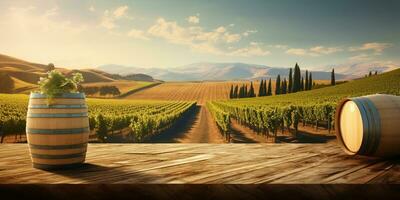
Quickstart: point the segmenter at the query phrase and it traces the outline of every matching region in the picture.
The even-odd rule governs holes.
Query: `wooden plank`
[[[335,142],[324,144],[89,144],[86,162],[81,168],[57,171],[45,171],[32,168],[27,144],[0,144],[0,183],[143,183],[147,184],[154,183],[216,183],[239,184],[268,183],[400,183],[400,172],[399,159],[382,159],[362,157],[352,157],[344,154]]]

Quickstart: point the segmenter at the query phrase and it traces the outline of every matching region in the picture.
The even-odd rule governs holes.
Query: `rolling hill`
[[[30,62],[2,54],[0,54],[0,75],[3,75],[7,77],[10,77],[13,82],[13,86],[12,93],[26,93],[37,88],[37,83],[40,77],[44,77],[48,70],[48,66],[46,65],[35,63]],[[152,77],[145,75],[140,74],[138,75],[135,74],[127,76],[128,77],[108,73],[97,69],[75,69],[59,68],[57,67],[56,69],[67,75],[70,75],[77,72],[82,73],[85,79],[85,84],[92,83],[98,83],[103,86],[106,83],[110,83],[107,85],[114,85],[118,88],[122,84],[124,91],[127,86],[127,81],[132,81],[132,85],[136,85],[135,88],[139,85],[147,85],[145,84],[136,84],[136,81],[143,81],[151,82],[153,81]]]
[[[250,80],[274,78],[279,74],[282,76],[288,76],[289,69],[287,68],[270,67],[268,66],[240,63],[196,63],[169,69],[157,68],[142,68],[117,65],[103,65],[98,67],[98,69],[111,73],[115,73],[123,75],[132,72],[148,74],[158,79],[169,81],[183,81],[224,80]],[[330,72],[318,71],[313,71],[313,79],[326,80],[330,79]],[[338,80],[355,78],[351,75],[341,74],[340,73],[335,75]]]

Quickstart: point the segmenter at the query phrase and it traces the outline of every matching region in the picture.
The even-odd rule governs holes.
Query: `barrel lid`
[[[363,96],[365,97],[348,98],[343,100],[336,108],[335,125],[336,133],[339,143],[343,148],[345,152],[351,155],[357,154],[362,155],[371,155],[375,153],[379,144],[380,136],[380,118],[379,113],[374,103],[370,100],[370,96]]]
[[[345,102],[340,112],[340,130],[342,138],[344,144],[348,150],[355,153],[358,152],[361,146],[363,138],[363,123],[360,110],[357,106],[353,101],[348,101],[346,102]]]
[[[83,99],[85,98],[85,94],[83,93],[63,93],[58,95],[57,95],[53,98],[58,98],[75,99]],[[31,92],[30,97],[32,99],[44,99],[49,97],[45,94],[35,92]]]

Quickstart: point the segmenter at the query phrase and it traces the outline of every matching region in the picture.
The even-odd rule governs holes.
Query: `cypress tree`
[[[288,93],[291,93],[292,91],[292,86],[293,88],[292,83],[293,83],[292,76],[292,68],[290,68],[289,73],[289,78],[288,76],[289,81],[288,86]]]
[[[229,96],[230,99],[234,98],[233,97],[233,85],[231,85]]]
[[[279,95],[281,90],[281,81],[279,73],[276,80],[275,95]]]
[[[309,89],[311,90],[315,84],[315,82],[314,84],[312,78],[312,74],[310,71],[309,76]]]
[[[244,97],[248,97],[248,93],[247,84],[245,84],[244,87],[244,91],[243,95]]]
[[[272,87],[271,78],[270,78],[268,83],[267,96],[271,96],[272,94]]]
[[[283,79],[281,86],[282,84],[281,89],[281,94],[286,94],[287,92],[287,82],[285,77],[284,80]]]
[[[331,85],[334,86],[336,84],[335,79],[335,74],[334,69],[333,67],[331,74]]]
[[[267,96],[268,95],[267,88],[267,82],[268,81],[264,80],[263,91],[263,96]]]
[[[369,77],[372,76],[372,72],[370,70],[369,73]]]
[[[304,90],[309,90],[309,89],[308,85],[309,87],[308,79],[308,70],[306,70],[306,75],[305,73],[306,78],[305,76]]]
[[[248,96],[249,97],[255,97],[256,96],[254,90],[253,83],[251,82],[249,91]]]
[[[263,93],[263,85],[264,83],[263,82],[265,81],[261,80],[259,88],[258,95],[259,97],[264,96]]]
[[[300,91],[303,91],[304,89],[304,79],[305,78],[301,77],[300,86]]]
[[[243,86],[240,86],[239,91],[239,98],[243,98],[243,94],[244,90]]]
[[[300,68],[297,63],[296,63],[294,71],[293,79],[293,83],[292,92],[295,92],[300,91],[301,85],[300,86],[301,82],[301,73]]]
[[[234,91],[233,99],[234,98],[238,98],[239,94],[238,95],[239,90],[238,92],[239,88],[238,90],[238,85],[236,85]]]

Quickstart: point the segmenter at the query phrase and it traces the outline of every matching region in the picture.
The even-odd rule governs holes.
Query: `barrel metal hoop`
[[[360,97],[358,98],[352,98],[351,100],[356,104],[358,109],[359,109],[361,116],[363,128],[363,136],[361,145],[359,151],[356,153],[364,156],[367,151],[366,146],[367,148],[369,134],[368,133],[370,132],[369,121],[369,116],[365,107],[364,106],[362,99],[364,98]]]
[[[32,113],[28,112],[27,117],[30,118],[75,118],[84,117],[88,117],[88,113],[87,112],[79,113]]]
[[[34,104],[36,105],[31,105],[27,108],[32,109],[85,109],[87,108],[86,104],[56,104],[52,105],[42,104]]]
[[[83,143],[79,144],[63,145],[43,145],[29,144],[29,147],[32,149],[51,150],[57,150],[74,149],[85,148],[87,147],[87,143]]]
[[[77,134],[88,133],[90,132],[89,127],[85,127],[83,128],[62,129],[37,129],[27,128],[26,131],[27,134],[56,134],[54,135],[61,134]]]
[[[375,153],[379,145],[381,135],[380,116],[378,111],[375,105],[369,98],[365,98],[365,103],[364,105],[366,106],[370,113],[371,118],[370,125],[371,128],[369,134],[372,137],[369,137],[368,146],[368,150],[367,155],[371,155]]]
[[[53,98],[72,99],[85,99],[85,94],[83,93],[62,93],[62,94],[54,96]],[[33,91],[30,95],[30,98],[33,99],[48,99],[48,96],[44,94],[38,93],[33,93]]]
[[[77,158],[82,157],[86,155],[86,152],[81,152],[83,153],[71,154],[54,155],[46,154],[35,154],[33,153],[31,154],[32,158],[47,159],[64,159]]]

